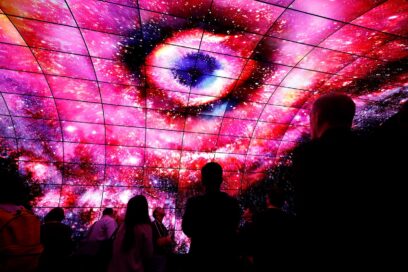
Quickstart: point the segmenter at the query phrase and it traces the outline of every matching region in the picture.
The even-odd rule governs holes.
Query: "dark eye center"
[[[203,83],[207,80],[211,80],[211,74],[216,70],[221,68],[221,66],[217,60],[213,57],[200,52],[196,53],[191,53],[180,59],[175,63],[175,68],[172,72],[175,79],[182,84],[188,86],[195,87]]]

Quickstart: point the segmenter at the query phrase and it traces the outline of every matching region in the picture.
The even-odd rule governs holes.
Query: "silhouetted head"
[[[320,97],[314,102],[311,113],[310,118],[311,131],[312,139],[320,138],[327,129],[334,128],[342,128],[351,129],[353,120],[355,114],[356,108],[355,104],[352,99],[348,96],[343,94],[328,94]]]
[[[148,203],[146,198],[142,195],[138,195],[133,197],[128,201],[127,208],[125,218],[125,224],[128,225],[134,226],[138,224],[150,223],[150,220],[148,212]]]
[[[161,207],[156,207],[153,212],[153,216],[157,221],[162,222],[163,219],[166,214],[164,209]]]
[[[285,201],[285,194],[283,190],[275,186],[271,188],[270,188],[267,194],[267,200],[266,198],[267,206],[271,206],[271,205],[277,208],[281,208],[284,205]]]
[[[133,246],[134,240],[134,226],[142,224],[149,224],[150,220],[148,212],[148,203],[146,198],[142,195],[138,195],[133,197],[128,201],[125,218],[124,222],[125,228],[125,233],[124,240],[122,245],[122,249],[126,252]]]
[[[65,214],[63,208],[59,207],[55,207],[57,208],[54,208],[48,213],[47,214],[44,218],[44,222],[48,222],[55,221],[60,222],[64,220],[65,218]]]
[[[223,174],[222,166],[215,162],[208,162],[201,170],[202,182],[205,187],[207,191],[216,191],[220,190],[220,188],[223,178],[222,179]]]
[[[111,208],[106,208],[103,210],[103,214],[101,215],[106,215],[113,216],[114,214],[114,210]]]

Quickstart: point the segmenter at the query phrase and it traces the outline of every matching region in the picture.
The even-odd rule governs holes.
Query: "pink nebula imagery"
[[[199,191],[199,169],[208,161],[215,160],[223,166],[225,173],[223,189],[237,197],[265,178],[268,172],[285,161],[288,155],[309,133],[308,115],[312,102],[322,93],[341,92],[351,95],[358,107],[355,127],[366,128],[372,120],[386,120],[408,97],[408,2],[404,0],[293,0],[191,0],[187,1],[127,0],[86,1],[80,0],[0,0],[0,142],[3,149],[20,152],[20,171],[29,172],[42,186],[42,195],[35,201],[35,211],[41,215],[58,205],[66,209],[68,222],[80,232],[99,216],[103,207],[113,207],[122,212],[129,198],[139,192],[147,196],[150,208],[160,205],[168,210],[165,222],[176,234],[181,251],[188,243],[180,228],[180,220],[186,199]]]

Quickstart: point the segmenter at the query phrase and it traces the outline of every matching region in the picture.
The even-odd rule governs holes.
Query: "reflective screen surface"
[[[2,148],[21,152],[20,170],[31,173],[42,186],[42,195],[35,203],[37,213],[42,215],[52,207],[59,206],[66,208],[68,221],[79,232],[98,218],[103,207],[114,207],[121,213],[130,197],[141,193],[147,196],[150,207],[163,206],[167,211],[165,224],[175,231],[180,251],[186,250],[188,242],[180,230],[180,220],[186,199],[199,191],[199,170],[207,161],[218,161],[225,170],[223,190],[237,197],[265,178],[266,173],[278,165],[309,132],[309,111],[312,103],[321,93],[340,92],[351,95],[358,106],[355,128],[364,128],[388,118],[408,96],[407,84],[408,30],[408,2],[404,0],[294,0],[204,0],[200,1],[112,0],[107,1],[81,0],[0,0],[0,141]]]

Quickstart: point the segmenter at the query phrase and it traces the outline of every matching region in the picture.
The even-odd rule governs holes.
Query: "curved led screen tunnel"
[[[359,108],[354,127],[365,129],[374,123],[383,121],[396,112],[400,103],[407,99],[408,2],[404,0],[340,0],[336,1],[314,0],[205,0],[199,1],[111,0],[107,1],[81,0],[0,0],[0,140],[2,148],[20,152],[20,171],[29,172],[42,186],[42,195],[35,201],[35,211],[42,216],[52,207],[59,206],[66,208],[68,221],[78,232],[82,231],[100,215],[101,208],[109,206],[122,210],[131,196],[142,193],[148,197],[150,208],[163,205],[167,210],[166,223],[176,234],[179,250],[186,248],[187,242],[180,229],[180,220],[185,200],[199,190],[199,170],[206,161],[216,160],[225,170],[223,189],[236,197],[242,195],[266,177],[266,173],[278,166],[309,132],[308,114],[312,103],[321,93],[340,92],[351,95]]]

